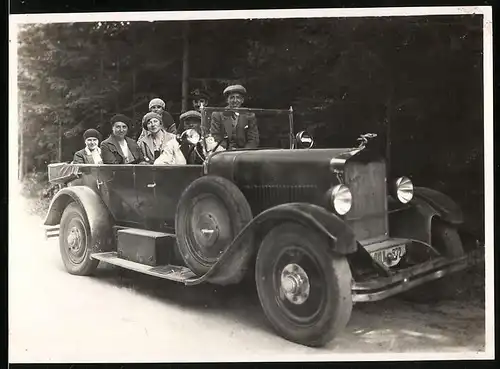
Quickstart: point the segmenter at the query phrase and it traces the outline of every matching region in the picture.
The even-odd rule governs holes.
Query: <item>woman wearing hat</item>
[[[168,154],[172,154],[170,160],[165,160],[165,156],[161,161],[169,161],[165,164],[185,164],[185,160],[182,154],[179,150],[179,146],[175,135],[164,130],[162,120],[162,116],[154,112],[149,112],[142,119],[143,129],[147,132],[138,142],[138,144],[141,149],[145,159],[145,161],[151,164],[160,164],[155,162],[166,149]]]
[[[167,127],[166,131],[175,135],[177,132],[176,126],[172,116],[165,109],[166,106],[164,101],[159,98],[153,98],[149,103],[149,111],[159,114],[162,118],[163,123],[165,128]],[[146,129],[143,129],[140,136],[138,140],[142,139],[146,133]]]
[[[136,141],[126,136],[130,123],[130,119],[124,115],[118,114],[111,118],[112,132],[110,136],[101,143],[101,151],[102,159],[104,164],[131,164],[144,163],[144,156]]]
[[[73,163],[76,164],[102,164],[101,151],[99,147],[98,147],[101,136],[97,130],[93,129],[89,129],[84,132],[83,136],[86,147],[78,151],[74,154]]]
[[[222,141],[221,146],[227,149],[250,148],[254,148],[258,147],[259,141],[259,134],[255,114],[253,113],[239,113],[228,111],[223,112],[216,112],[212,113],[210,133],[214,138],[216,142]],[[240,108],[243,104],[246,93],[246,89],[240,85],[233,85],[226,88],[223,92],[228,104],[225,108]],[[227,136],[228,140],[223,138]]]

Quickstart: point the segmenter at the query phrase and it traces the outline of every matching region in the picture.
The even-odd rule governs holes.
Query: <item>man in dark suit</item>
[[[89,129],[84,132],[83,136],[86,147],[76,152],[73,159],[73,164],[102,164],[101,151],[99,147],[99,142],[101,138],[100,134],[97,130],[93,129]]]
[[[255,115],[254,113],[243,113],[228,111],[223,112],[212,112],[210,133],[214,138],[216,142],[222,141],[221,146],[227,149],[252,148],[258,147],[259,141],[259,133]],[[240,108],[243,104],[246,93],[246,89],[240,85],[233,85],[226,88],[223,92],[228,104],[225,108]]]

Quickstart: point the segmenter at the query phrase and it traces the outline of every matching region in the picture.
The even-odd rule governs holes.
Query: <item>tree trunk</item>
[[[120,86],[120,61],[119,57],[117,57],[116,64],[116,79],[118,83],[118,86]],[[118,93],[116,93],[116,112],[119,113],[120,111],[120,94]]]
[[[182,112],[186,111],[188,108],[188,91],[189,87],[188,83],[189,73],[189,23],[186,22],[183,31],[183,58],[182,81]]]
[[[58,125],[59,123],[58,132],[58,155],[57,162],[62,162],[62,123],[60,119],[58,119]]]
[[[24,177],[24,131],[23,110],[23,104],[20,104],[20,108],[18,117],[18,125],[20,134],[19,153],[19,167],[18,178],[22,181]]]
[[[102,94],[103,88],[103,79],[104,69],[103,52],[103,48],[102,35],[101,35],[99,44],[100,48],[100,69],[99,82],[100,94]],[[104,126],[103,118],[103,114],[102,101],[100,104],[100,122],[99,124]]]
[[[385,153],[386,159],[386,167],[387,175],[390,176],[391,170],[391,130],[393,106],[394,93],[394,89],[392,89],[391,93],[388,100],[386,108],[386,139],[385,137],[386,143]]]

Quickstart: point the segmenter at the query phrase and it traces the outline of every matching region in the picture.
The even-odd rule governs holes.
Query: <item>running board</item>
[[[105,252],[103,253],[94,253],[90,255],[91,258],[97,260],[141,273],[161,278],[178,282],[185,282],[196,277],[196,275],[188,268],[182,266],[172,265],[151,266],[119,258],[117,252]]]

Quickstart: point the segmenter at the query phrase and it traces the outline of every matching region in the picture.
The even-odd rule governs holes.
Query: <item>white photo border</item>
[[[357,353],[354,358],[358,361],[434,360],[467,359],[493,359],[495,346],[494,335],[495,320],[494,313],[494,182],[493,89],[493,47],[492,6],[479,6],[443,7],[434,7],[343,8],[299,9],[188,11],[120,12],[85,13],[19,14],[9,15],[9,200],[9,213],[17,211],[15,198],[19,195],[18,166],[18,98],[17,75],[18,60],[17,51],[17,39],[18,27],[23,24],[38,23],[100,22],[111,21],[178,21],[280,18],[318,18],[419,16],[442,15],[468,15],[479,14],[483,15],[483,54],[484,120],[484,167],[485,229],[485,352],[451,353],[413,353],[395,354],[389,353],[369,354]],[[285,361],[353,361],[353,354],[337,354],[333,352],[329,354],[305,355],[285,355],[273,354],[267,357],[250,357],[245,359],[268,362]],[[238,361],[242,359],[228,355],[223,358],[214,356],[214,361]],[[16,225],[9,221],[9,244]],[[212,361],[204,356],[204,361]]]

